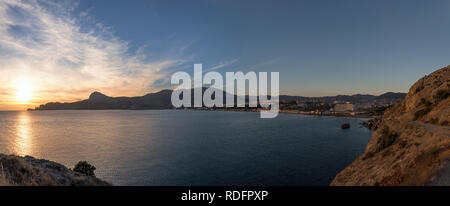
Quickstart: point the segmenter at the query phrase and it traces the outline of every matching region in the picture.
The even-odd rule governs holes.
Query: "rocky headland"
[[[93,176],[90,176],[73,171],[62,165],[55,162],[42,159],[38,159],[28,156],[22,157],[11,155],[0,154],[0,186],[110,186],[111,184]]]
[[[450,151],[450,66],[438,70],[422,78],[411,87],[405,99],[394,106],[385,111],[378,121],[372,138],[368,144],[365,153],[339,173],[330,184],[334,186],[348,185],[450,185],[450,167],[449,163]]]

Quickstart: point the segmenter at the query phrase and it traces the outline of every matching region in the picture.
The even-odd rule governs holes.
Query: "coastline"
[[[87,110],[85,111],[94,110],[102,111],[107,110],[128,110],[132,111],[147,110],[188,110],[211,111],[222,111],[245,112],[259,112],[263,109],[241,109],[219,108],[213,108],[215,109],[207,108],[173,108],[171,109],[40,109],[36,110],[34,109],[22,110],[25,111],[31,112],[42,111],[58,111],[73,110],[71,111],[78,110]],[[339,113],[321,112],[317,112],[313,111],[307,112],[295,110],[279,110],[279,113],[286,114],[296,114],[314,116],[330,116],[337,117],[358,118],[362,118],[371,119],[379,117],[378,115],[365,114],[363,113],[359,114]]]
[[[365,114],[355,114],[355,115],[344,113],[328,113],[316,112],[312,111],[310,112],[306,112],[294,110],[279,110],[279,113],[286,114],[294,114],[298,115],[298,114],[302,115],[317,116],[328,116],[339,117],[358,118],[362,118],[371,119],[379,117],[380,116],[375,115]],[[187,110],[191,110],[210,111],[223,111],[244,112],[259,112],[263,109],[222,109],[218,108],[212,109],[206,108],[208,109],[202,108],[184,108]],[[174,109],[177,110],[179,109]]]

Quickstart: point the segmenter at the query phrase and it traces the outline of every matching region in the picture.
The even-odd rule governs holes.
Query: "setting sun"
[[[32,97],[32,87],[29,81],[30,80],[24,79],[20,79],[17,86],[17,92],[16,97],[20,102],[24,102],[29,101]]]

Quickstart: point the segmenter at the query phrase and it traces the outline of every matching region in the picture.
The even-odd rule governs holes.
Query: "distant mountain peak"
[[[89,97],[89,100],[100,100],[104,99],[109,98],[109,97],[99,92],[95,91],[96,92],[91,93]]]
[[[405,98],[407,94],[406,93],[394,92],[387,92],[383,94],[382,93],[379,97],[378,95],[378,98],[399,98],[403,99]]]

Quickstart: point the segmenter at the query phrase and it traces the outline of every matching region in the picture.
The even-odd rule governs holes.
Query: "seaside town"
[[[340,101],[327,102],[319,101],[300,101],[284,100],[280,100],[280,113],[294,113],[315,115],[336,116],[376,116],[380,114],[387,108],[395,104],[397,102],[402,100],[400,99],[396,100],[386,101],[372,101],[362,102]]]
[[[405,98],[406,93],[397,93],[389,92],[378,96],[372,95],[363,95],[359,94],[353,95],[343,95],[320,97],[310,97],[294,96],[280,95],[279,105],[280,113],[297,114],[311,115],[332,116],[363,117],[375,117],[380,115],[388,108]],[[214,110],[258,112],[263,109],[262,107],[252,108],[247,106],[242,108],[238,107],[224,108],[215,107],[209,108],[205,107],[197,108],[190,108],[197,110]]]

